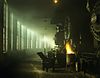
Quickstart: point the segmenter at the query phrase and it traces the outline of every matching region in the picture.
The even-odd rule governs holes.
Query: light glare
[[[69,42],[67,42],[66,45],[66,50],[67,52],[65,53],[70,54],[75,54],[73,51]]]
[[[58,0],[54,0],[54,3],[57,4],[58,2]]]

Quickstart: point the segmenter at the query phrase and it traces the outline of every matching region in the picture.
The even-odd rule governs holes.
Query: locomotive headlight
[[[91,17],[91,23],[94,23],[92,24],[96,23],[97,19],[97,17],[95,13],[93,13]]]

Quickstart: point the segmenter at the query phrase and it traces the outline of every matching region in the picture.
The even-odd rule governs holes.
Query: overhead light
[[[56,5],[58,2],[58,0],[53,0],[53,1]]]

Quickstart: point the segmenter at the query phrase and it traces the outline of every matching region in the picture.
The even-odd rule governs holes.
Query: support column
[[[27,49],[27,29],[25,27],[24,32],[24,49]]]
[[[10,19],[11,21],[10,12],[9,10],[8,13],[8,51],[12,50],[11,49],[11,24]]]
[[[17,21],[14,16],[13,21],[13,50],[16,50],[17,46]]]
[[[36,36],[35,35],[32,36],[33,38],[32,44],[34,46],[31,48],[36,49]]]
[[[19,43],[19,48],[21,51],[21,32],[22,28],[21,27],[21,23],[20,26],[20,31],[19,29],[20,33],[19,41],[20,45]]]

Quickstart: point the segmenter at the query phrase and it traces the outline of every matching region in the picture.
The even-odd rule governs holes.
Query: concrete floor
[[[47,72],[43,71],[41,65],[41,61],[39,57],[37,55],[37,58],[34,54],[33,56],[26,58],[21,62],[16,64],[17,65],[12,66],[14,65],[8,67],[8,68],[3,69],[1,72],[0,78],[97,78],[94,76],[92,76],[88,74],[83,75],[85,74],[82,72],[77,72],[71,73],[73,72],[67,72],[63,69],[56,69],[55,73],[54,71],[53,73],[51,69]]]

